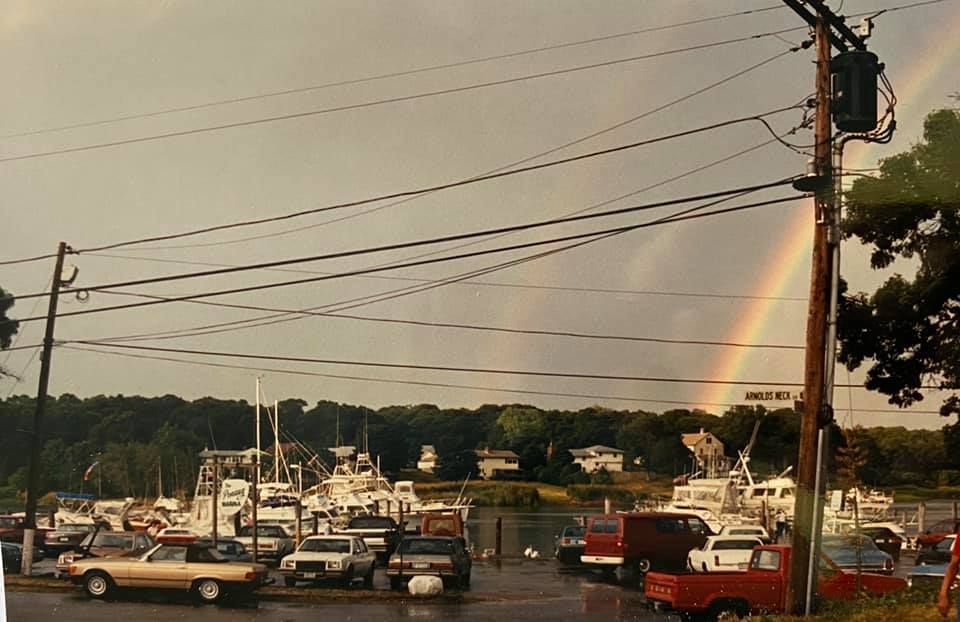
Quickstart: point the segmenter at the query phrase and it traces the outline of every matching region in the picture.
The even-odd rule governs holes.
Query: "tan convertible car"
[[[138,558],[95,558],[79,560],[69,566],[68,577],[73,583],[82,585],[91,598],[105,598],[116,588],[164,588],[189,591],[202,601],[212,603],[227,595],[244,595],[271,581],[267,575],[267,567],[261,564],[230,562],[210,544],[178,544],[168,543],[155,546]]]

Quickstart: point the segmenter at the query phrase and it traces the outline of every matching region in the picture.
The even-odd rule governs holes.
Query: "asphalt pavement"
[[[159,592],[125,591],[111,601],[93,601],[78,591],[49,593],[7,591],[9,620],[13,622],[51,619],[57,617],[73,621],[134,620],[154,621],[195,620],[202,622],[247,620],[295,622],[302,620],[329,619],[347,621],[416,619],[425,620],[508,620],[518,622],[549,619],[578,620],[667,621],[665,617],[653,614],[644,607],[640,592],[635,588],[602,581],[590,573],[568,571],[552,562],[514,561],[498,563],[482,562],[475,565],[471,588],[462,602],[434,602],[412,598],[380,600],[368,597],[357,587],[357,600],[331,596],[331,602],[324,602],[325,589],[321,587],[302,587],[313,592],[311,601],[284,601],[255,598],[243,603],[209,606],[195,604],[189,597]],[[376,579],[377,591],[386,591],[388,581],[379,568]]]

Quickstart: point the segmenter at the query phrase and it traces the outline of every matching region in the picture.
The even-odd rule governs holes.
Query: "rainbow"
[[[764,338],[771,320],[778,317],[782,301],[768,299],[782,296],[802,275],[806,278],[803,291],[807,291],[812,250],[813,220],[811,202],[811,210],[795,210],[787,224],[784,236],[773,255],[764,265],[770,266],[759,279],[752,294],[765,298],[751,303],[730,331],[727,340],[744,343],[760,342]],[[894,62],[889,62],[891,79],[898,96],[900,117],[911,117],[911,125],[918,124],[929,110],[945,103],[947,80],[938,80],[947,68],[953,68],[960,64],[960,9],[949,19],[943,20],[941,28],[927,38],[928,43],[924,49],[918,52],[917,59],[903,74],[909,77],[898,84],[895,78],[896,68]],[[708,377],[728,380],[739,379],[757,355],[755,351],[741,348],[733,348],[719,355]],[[699,404],[738,403],[737,387],[722,385],[707,385],[695,401]],[[863,168],[870,162],[868,145],[853,142],[847,152],[845,166],[849,168]],[[803,370],[799,366],[796,374],[797,382],[802,382]],[[909,136],[912,140],[919,132],[912,129]],[[901,128],[901,145],[906,140]]]

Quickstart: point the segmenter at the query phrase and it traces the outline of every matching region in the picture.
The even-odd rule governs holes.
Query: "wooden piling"
[[[925,530],[926,516],[926,507],[925,502],[921,502],[918,504],[917,517],[917,526],[918,534],[922,534]]]
[[[496,520],[495,543],[495,555],[499,557],[502,555],[502,517],[497,517]]]

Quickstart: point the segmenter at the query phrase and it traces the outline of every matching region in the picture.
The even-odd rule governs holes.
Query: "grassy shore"
[[[897,487],[893,489],[894,499],[899,502],[916,502],[933,500],[954,499],[960,498],[960,486],[943,486],[931,488],[910,485]]]
[[[463,495],[473,499],[477,506],[509,506],[530,507],[539,505],[564,506],[596,506],[603,503],[604,497],[609,497],[619,507],[632,505],[634,500],[658,496],[669,496],[673,486],[667,478],[647,479],[625,477],[611,485],[589,485],[559,486],[537,482],[479,481],[468,483]],[[463,482],[417,482],[417,494],[424,499],[446,499],[456,496],[460,491]]]
[[[824,604],[820,611],[812,618],[780,615],[755,618],[763,622],[805,622],[811,620],[819,622],[942,622],[942,618],[937,611],[935,605],[937,587],[933,585],[925,585],[881,598],[866,598],[862,600],[850,602],[829,602]],[[947,619],[956,620],[956,612],[952,611]]]

